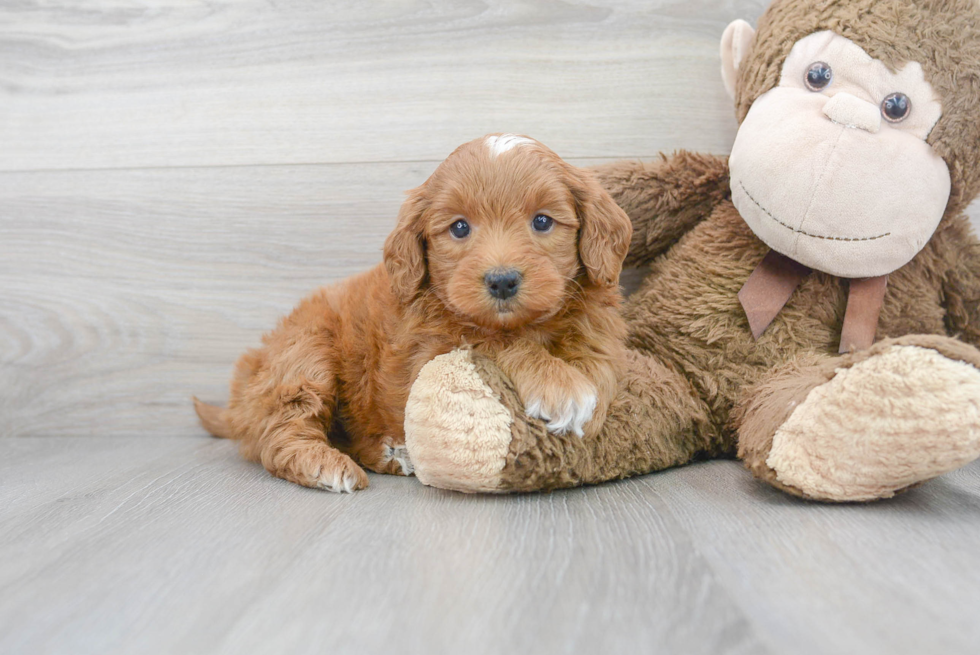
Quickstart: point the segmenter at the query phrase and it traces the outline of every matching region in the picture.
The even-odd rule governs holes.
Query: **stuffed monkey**
[[[974,460],[980,453],[980,248],[963,211],[980,190],[980,9],[976,0],[775,0],[760,19],[757,33],[744,20],[731,24],[722,37],[722,79],[734,99],[740,127],[729,159],[681,152],[650,163],[620,162],[596,168],[599,179],[633,221],[634,233],[627,264],[651,266],[642,287],[627,300],[629,366],[601,433],[589,438],[549,433],[540,421],[527,418],[509,381],[492,362],[464,349],[436,358],[422,370],[412,390],[406,413],[407,444],[418,478],[426,484],[464,491],[500,492],[542,490],[604,481],[680,465],[697,458],[737,456],[756,477],[794,495],[831,502],[882,499]]]

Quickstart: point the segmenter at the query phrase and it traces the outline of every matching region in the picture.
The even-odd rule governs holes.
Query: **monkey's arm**
[[[647,263],[666,250],[681,236],[710,214],[712,210],[730,194],[728,161],[727,157],[679,151],[650,162],[620,161],[591,168],[601,184],[632,220],[633,235],[625,266],[638,266]]]
[[[946,311],[946,323],[949,334],[976,347],[980,347],[980,243],[965,217],[959,217],[946,228],[943,235],[948,245],[949,259],[949,266],[943,278],[943,300]]]

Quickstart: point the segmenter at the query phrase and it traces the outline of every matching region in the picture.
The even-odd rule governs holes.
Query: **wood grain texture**
[[[84,434],[157,436],[195,429],[188,397],[193,393],[223,399],[233,361],[300,298],[317,287],[379,263],[381,243],[394,222],[403,191],[423,181],[435,164],[396,164],[266,168],[238,168],[0,174],[0,276],[5,282],[0,298],[0,390],[0,433],[6,436]]]
[[[895,499],[870,505],[827,506],[795,500],[754,481],[736,462],[712,462],[598,487],[515,497],[466,496],[422,487],[415,479],[372,475],[370,489],[344,497],[290,485],[237,458],[233,444],[201,437],[152,440],[98,438],[0,439],[0,653],[371,653],[397,650],[407,653],[595,653],[599,652],[868,654],[973,653],[980,637],[976,617],[980,607],[980,462]]]
[[[720,82],[718,40],[727,22],[738,17],[754,19],[766,3],[762,0],[645,0],[562,1],[388,0],[380,2],[236,0],[84,3],[60,1],[4,7],[0,21],[0,170],[16,170],[440,160],[459,144],[488,132],[530,133],[568,157],[645,157],[664,149],[727,150],[734,132],[733,112]]]
[[[754,623],[779,646],[776,652],[811,653],[972,653],[980,643],[980,549],[980,460],[971,464],[891,500],[866,504],[825,504],[798,501],[754,480],[736,467],[718,465],[711,475],[683,475],[668,482],[654,477],[643,478],[643,483],[654,483],[681,529],[691,534],[706,560]]]
[[[660,516],[641,487],[586,489],[573,493],[506,498],[472,497],[422,487],[414,478],[372,476],[372,489],[350,496],[325,494],[282,482],[236,457],[232,443],[198,439],[0,439],[0,461],[23,456],[45,464],[39,471],[9,465],[0,469],[0,653],[375,653],[396,647],[405,653],[596,652],[646,652],[653,645],[672,653],[758,653],[769,652],[687,537],[668,516]]]

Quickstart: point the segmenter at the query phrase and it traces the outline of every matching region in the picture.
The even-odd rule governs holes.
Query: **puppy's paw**
[[[598,403],[597,387],[576,371],[577,379],[567,380],[563,382],[546,382],[541,390],[530,390],[525,403],[525,412],[529,417],[541,419],[548,422],[546,427],[551,432],[562,434],[570,432],[579,437],[584,437],[584,427],[591,419]]]
[[[325,444],[318,443],[292,450],[292,455],[281,469],[271,471],[275,476],[309,487],[322,489],[338,493],[350,493],[368,486],[367,474],[348,456]]]
[[[348,465],[330,470],[322,470],[316,478],[316,486],[321,489],[337,493],[352,493],[357,490],[367,488],[368,480],[366,473],[352,461]]]

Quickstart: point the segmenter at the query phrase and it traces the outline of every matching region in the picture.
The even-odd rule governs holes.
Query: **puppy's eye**
[[[450,232],[455,239],[464,239],[470,234],[470,227],[467,221],[460,219],[454,222],[450,227]]]
[[[537,214],[532,221],[532,226],[535,231],[542,232],[548,232],[552,227],[554,222],[552,218],[544,214]]]

